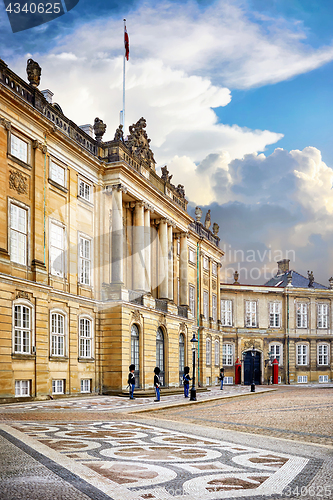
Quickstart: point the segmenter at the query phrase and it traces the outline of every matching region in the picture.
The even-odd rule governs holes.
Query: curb
[[[167,404],[153,408],[136,409],[128,411],[129,414],[143,413],[148,412],[154,412],[166,409],[181,407],[188,406],[190,402],[191,405],[203,404],[208,402],[217,401],[223,399],[230,399],[247,396],[253,396],[275,391],[279,389],[273,388],[271,389],[266,389],[259,392],[238,394],[213,397],[215,398],[189,402],[191,401],[175,403]]]

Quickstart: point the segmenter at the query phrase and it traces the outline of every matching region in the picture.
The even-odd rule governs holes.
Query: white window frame
[[[258,324],[258,319],[257,314],[258,306],[257,301],[251,300],[246,300],[245,303],[245,327],[250,328],[256,328]]]
[[[8,238],[9,239],[8,246],[10,250],[10,260],[15,263],[20,265],[27,266],[28,261],[29,257],[29,246],[30,220],[30,210],[28,206],[18,201],[13,199],[9,199],[8,210],[8,219],[9,223]],[[17,214],[24,213],[25,219],[25,229],[20,228],[20,223],[16,224],[13,217],[14,213],[14,209],[11,208],[15,206],[18,211]],[[14,240],[17,244],[17,255],[14,255]],[[22,258],[20,258],[20,247],[23,243],[23,247]]]
[[[80,384],[80,392],[83,393],[91,393],[92,380],[90,379],[81,379]]]
[[[224,379],[224,385],[233,385],[233,376],[225,376]]]
[[[30,397],[31,395],[31,381],[29,380],[15,380],[15,397]]]
[[[209,270],[209,258],[207,256],[203,256],[203,269],[207,271]]]
[[[193,316],[195,317],[196,315],[196,310],[195,291],[195,286],[194,286],[190,284],[189,287],[189,304],[190,310]]]
[[[85,315],[81,315],[78,320],[79,324],[79,359],[93,359],[94,346],[93,341],[94,343],[94,324],[93,319],[89,316]],[[89,330],[90,336],[86,335],[87,331],[86,330],[86,325],[90,324]]]
[[[214,262],[212,264],[212,274],[213,276],[217,276],[217,264],[218,263]]]
[[[203,312],[204,318],[207,322],[209,318],[209,292],[205,290],[203,292]]]
[[[306,375],[301,375],[299,376],[298,377],[297,382],[300,383],[308,383],[308,376]]]
[[[50,357],[65,357],[67,354],[67,314],[63,310],[57,309],[52,309],[50,312]],[[62,319],[62,332],[56,328],[60,326],[59,322],[60,316]],[[53,321],[55,316],[56,323]],[[62,349],[60,348],[62,343]],[[56,347],[56,349],[53,348]]]
[[[90,203],[92,203],[93,188],[92,184],[81,178],[79,178],[78,181],[78,197]]]
[[[233,322],[233,305],[232,300],[228,299],[221,299],[220,302],[220,311],[221,325],[224,326],[232,326]]]
[[[78,238],[78,260],[79,268],[78,270],[79,276],[78,276],[80,284],[86,286],[92,286],[92,264],[93,260],[92,251],[92,241],[91,237],[81,233],[79,233]],[[83,242],[89,242],[89,259],[84,255],[83,248]],[[87,270],[87,266],[88,268],[88,273]]]
[[[319,383],[328,383],[329,381],[328,375],[319,375],[318,380]]]
[[[193,248],[189,247],[188,250],[188,259],[190,263],[195,264],[196,262],[196,252]]]
[[[308,344],[303,344],[299,343],[297,344],[296,345],[296,365],[299,366],[307,366],[309,363],[308,355],[309,353],[309,348]]]
[[[320,329],[328,329],[329,308],[328,304],[324,303],[317,303],[317,328]]]
[[[277,301],[275,302],[270,302],[269,305],[269,324],[270,328],[280,328],[281,326],[281,314],[282,306],[281,308],[282,303]]]
[[[219,366],[220,364],[220,343],[219,339],[215,339],[215,348],[214,352],[215,358],[215,366]]]
[[[67,167],[63,165],[62,165],[56,160],[50,157],[49,160],[49,179],[54,182],[60,186],[64,188],[66,188],[67,184]],[[59,172],[63,172],[63,176],[59,174],[61,173]]]
[[[283,366],[283,345],[280,343],[270,343],[269,346],[269,351],[272,352],[273,352],[273,360],[276,359],[278,360],[279,364],[278,366]]]
[[[63,379],[54,379],[56,380],[52,380],[52,394],[64,394],[65,392],[65,380]]]
[[[329,344],[325,343],[319,343],[317,346],[317,362],[318,366],[329,366],[329,359],[330,353]],[[322,352],[325,351],[327,352]]]
[[[11,155],[16,158],[27,164],[29,164],[29,145],[28,141],[23,139],[15,132],[11,132],[10,135],[10,146],[9,150]]]
[[[212,318],[215,323],[217,320],[217,296],[216,294],[212,294]]]
[[[28,355],[32,354],[34,347],[34,307],[28,300],[24,299],[18,299],[13,301],[12,308],[12,350],[13,354]],[[21,320],[21,326],[16,326],[15,321],[15,311],[16,307],[23,307],[29,309],[29,328],[23,327],[23,324]],[[24,337],[22,336],[24,332],[28,333],[27,337],[28,341],[26,351],[22,348],[24,343],[23,342]],[[17,332],[21,332],[20,336],[19,343],[16,342],[17,336]],[[19,348],[15,347],[20,344]]]
[[[54,219],[49,219],[49,264],[50,274],[58,277],[63,279],[66,275],[66,243],[67,239],[66,226],[59,221]],[[59,230],[62,232],[62,236],[63,242],[62,247],[58,244],[53,241],[53,234],[55,230]],[[60,261],[60,265],[58,270],[54,268],[54,264],[55,260]]]
[[[222,348],[222,365],[225,366],[233,366],[234,364],[234,345],[230,343],[223,343]]]
[[[308,328],[308,303],[304,302],[297,302],[296,305],[296,328],[299,329]]]
[[[208,336],[206,339],[206,366],[211,366],[211,349],[212,343],[210,338]]]

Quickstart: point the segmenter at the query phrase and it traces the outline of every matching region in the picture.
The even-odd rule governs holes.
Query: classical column
[[[112,241],[111,248],[112,256],[111,254],[112,270],[112,283],[123,283],[123,217],[122,196],[122,192],[127,190],[120,184],[112,185]]]
[[[145,267],[145,290],[149,293],[151,290],[151,237],[150,216],[150,212],[154,210],[150,205],[146,204],[144,214],[144,245]]]
[[[173,293],[173,226],[171,223],[168,227],[168,299],[172,301],[174,296]]]
[[[134,290],[141,291],[145,291],[145,257],[144,246],[145,242],[144,233],[144,203],[140,201],[135,203],[134,216],[133,239],[133,286]]]
[[[132,260],[133,230],[133,213],[132,209],[133,207],[131,202],[125,204],[126,210],[126,236],[125,253],[124,257],[125,267],[124,271],[126,288],[131,290],[133,289],[132,274]]]
[[[188,305],[188,251],[187,238],[187,234],[188,233],[184,232],[180,234],[180,305]]]
[[[159,258],[159,263],[158,267],[159,271],[159,298],[168,299],[168,227],[166,219],[161,219],[159,225],[159,241],[160,245]]]

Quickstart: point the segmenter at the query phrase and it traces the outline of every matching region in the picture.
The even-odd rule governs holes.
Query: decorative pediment
[[[145,129],[146,127],[146,121],[142,116],[137,122],[129,127],[129,131],[130,133],[125,142],[126,145],[131,152],[133,154],[138,157],[142,160],[146,160],[149,164],[150,167],[154,169],[155,163],[153,152],[151,151],[150,146],[151,139],[149,139]]]

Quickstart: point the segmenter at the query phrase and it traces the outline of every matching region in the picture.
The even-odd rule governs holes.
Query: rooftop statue
[[[27,66],[26,68],[28,80],[31,86],[35,88],[40,84],[41,68],[37,62],[30,58],[27,62]]]
[[[309,272],[311,271],[308,271],[308,276],[309,282],[308,287],[313,287],[314,279],[313,271]]]
[[[201,208],[197,206],[195,209],[195,213],[196,221],[199,222],[201,221],[202,214],[202,210]]]
[[[211,223],[211,217],[210,210],[208,210],[208,211],[205,218],[205,227],[206,229],[210,229]]]
[[[171,179],[172,179],[173,175],[169,175],[169,172],[167,167],[165,164],[165,166],[161,168],[162,174],[161,179],[165,181],[170,183]]]
[[[104,124],[104,122],[97,117],[96,117],[94,121],[94,125],[93,127],[95,135],[96,140],[97,142],[101,142],[102,138],[106,130],[106,124]]]
[[[148,137],[145,129],[146,127],[146,121],[142,116],[137,122],[129,127],[130,134],[127,139],[126,144],[130,151],[141,159],[146,160],[152,163],[155,163],[154,156],[150,148],[150,143],[151,141]]]
[[[118,128],[116,130],[114,138],[114,141],[124,141],[123,126],[121,123]]]
[[[213,225],[212,229],[214,236],[218,236],[217,235],[219,231],[219,226],[218,224],[214,222]]]

